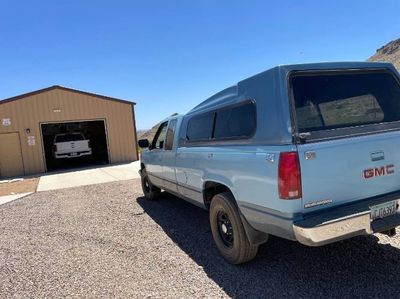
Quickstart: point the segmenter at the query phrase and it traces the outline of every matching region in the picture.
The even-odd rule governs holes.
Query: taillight
[[[57,145],[53,145],[53,151],[56,152],[57,152]]]
[[[297,199],[302,197],[301,178],[301,174],[299,161],[297,152],[281,152],[279,159],[278,181],[279,197],[282,199]]]
[[[91,148],[91,143],[89,139],[88,143],[88,147]]]

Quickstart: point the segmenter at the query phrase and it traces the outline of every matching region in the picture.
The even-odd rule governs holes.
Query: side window
[[[214,117],[214,112],[210,113],[208,113],[196,116],[195,116],[189,120],[187,130],[187,138],[189,141],[206,140],[211,138],[212,136]]]
[[[168,123],[166,122],[162,124],[161,124],[152,142],[152,149],[160,149],[164,148],[165,138],[166,138],[167,126]]]
[[[213,138],[217,139],[232,138],[241,138],[250,137],[254,132],[256,128],[256,110],[254,102],[248,102],[239,106],[238,106],[217,111],[216,116],[216,120],[215,125],[214,134]]]
[[[178,120],[174,119],[170,121],[167,131],[166,135],[165,150],[172,150],[173,144],[176,128],[177,121]]]

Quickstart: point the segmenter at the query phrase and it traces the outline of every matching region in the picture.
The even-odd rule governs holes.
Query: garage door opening
[[[108,164],[109,160],[105,122],[102,120],[96,120],[92,121],[71,122],[61,123],[51,123],[41,124],[41,128],[43,140],[43,146],[45,154],[45,158],[47,171],[52,171],[75,168],[87,167],[95,165],[101,165]]]

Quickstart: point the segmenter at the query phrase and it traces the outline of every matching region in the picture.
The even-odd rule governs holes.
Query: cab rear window
[[[60,135],[56,137],[56,141],[57,143],[66,142],[79,141],[84,140],[84,138],[82,134],[77,133],[75,134],[70,134]]]
[[[382,71],[376,72],[321,72],[310,74],[304,73],[300,73],[291,77],[291,82],[296,114],[296,124],[298,132],[309,132],[342,128],[398,121],[400,120],[400,88],[396,79],[391,73]]]

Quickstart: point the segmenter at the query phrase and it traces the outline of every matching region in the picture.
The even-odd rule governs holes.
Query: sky
[[[280,64],[331,61],[363,61],[375,53],[376,49],[390,41],[400,37],[400,1],[316,1],[271,1],[199,0],[195,1],[161,0],[131,1],[73,0],[44,0],[38,1],[0,0],[0,100],[53,85],[59,85],[136,102],[135,112],[137,129],[147,129],[173,113],[185,113],[202,101],[219,91],[253,75]]]

